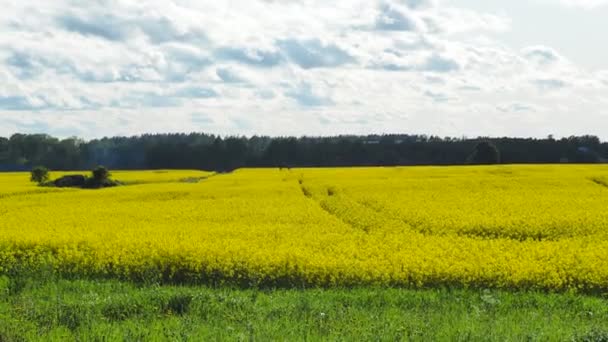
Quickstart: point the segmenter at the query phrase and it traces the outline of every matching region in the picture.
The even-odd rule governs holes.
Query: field
[[[108,285],[154,297],[151,285],[194,304],[199,291],[213,297],[220,291],[228,291],[227,298],[237,298],[237,307],[254,309],[247,296],[273,297],[279,308],[266,304],[265,315],[286,305],[326,298],[327,310],[334,312],[345,305],[357,307],[374,292],[382,303],[365,312],[395,324],[389,317],[418,314],[439,322],[441,314],[454,315],[452,328],[438,326],[433,335],[422,333],[416,338],[463,339],[487,336],[493,321],[471,323],[473,307],[500,311],[502,319],[514,322],[526,317],[555,328],[539,335],[528,335],[533,326],[511,334],[498,334],[495,338],[561,339],[598,328],[602,337],[607,328],[606,296],[608,285],[608,166],[563,165],[502,166],[299,169],[243,169],[227,174],[193,171],[115,171],[112,176],[128,185],[95,191],[36,187],[25,173],[0,174],[0,272],[6,279],[7,304],[0,311],[11,318],[34,310],[23,298],[25,292],[44,298],[42,307],[50,305],[47,292],[75,302],[90,301],[74,328],[85,336],[97,314],[102,321],[104,302],[76,297],[69,289],[75,287],[107,297]],[[341,319],[315,332],[310,338],[328,338],[349,321],[365,324],[362,307],[344,311]],[[36,331],[46,324],[71,329],[55,311],[48,323],[26,315]],[[398,326],[384,326],[387,340],[414,337],[404,333],[422,329],[411,324],[398,336]],[[156,316],[139,312],[149,305],[144,299],[127,318],[156,320]],[[257,338],[282,335],[257,321]],[[405,304],[423,301],[440,311],[428,314]],[[233,338],[251,333],[236,322]],[[567,328],[558,316],[578,323]],[[54,279],[60,291],[40,279]],[[294,308],[284,310],[286,315],[296,320]],[[399,305],[389,299],[394,297],[404,300]],[[449,304],[449,297],[462,302]],[[307,315],[316,312],[307,305]],[[220,315],[230,316],[227,308]]]

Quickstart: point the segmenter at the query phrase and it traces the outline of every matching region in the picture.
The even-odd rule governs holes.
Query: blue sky
[[[85,1],[65,0],[43,1],[4,2],[0,20],[0,135],[7,136],[16,132],[42,132],[64,137],[74,135],[86,138],[159,132],[184,132],[201,131],[223,134],[314,135],[385,133],[421,133],[445,136],[530,136],[594,134],[608,140],[608,44],[604,43],[608,25],[608,0],[436,0],[334,0],[169,1],[105,0]]]

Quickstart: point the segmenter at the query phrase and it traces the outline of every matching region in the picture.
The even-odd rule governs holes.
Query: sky
[[[57,0],[51,1],[3,0],[0,16],[0,137],[17,133],[45,133],[60,137],[77,136],[87,139],[107,136],[178,132],[203,132],[226,135],[312,135],[406,133],[457,137],[496,136],[538,137],[592,134],[608,141],[608,0],[225,0],[221,1],[151,0]]]

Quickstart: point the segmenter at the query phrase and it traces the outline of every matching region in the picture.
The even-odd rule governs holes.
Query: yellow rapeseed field
[[[608,166],[548,165],[503,166],[298,169],[242,169],[229,174],[216,174],[194,171],[113,171],[114,177],[130,185],[98,190],[40,188],[29,182],[27,173],[0,173],[0,273],[52,270],[70,276],[103,276],[137,280],[218,283],[227,282],[256,285],[329,286],[389,285],[415,287],[446,286],[549,289],[594,292],[608,289]]]

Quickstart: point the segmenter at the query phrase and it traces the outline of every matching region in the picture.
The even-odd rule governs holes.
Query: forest
[[[87,169],[100,165],[115,169],[135,170],[140,169],[200,169],[224,172],[243,167],[320,167],[353,166],[436,165],[456,165],[470,163],[472,154],[481,141],[496,147],[500,157],[495,161],[508,164],[523,163],[589,163],[606,162],[608,157],[608,142],[603,142],[596,136],[591,135],[566,137],[557,139],[552,136],[540,139],[536,138],[488,137],[466,138],[441,137],[429,135],[390,134],[382,135],[318,137],[221,136],[203,133],[147,134],[129,137],[113,137],[89,140],[73,137],[60,139],[46,134],[14,134],[8,138],[0,137],[0,171],[26,171],[39,164],[54,170],[66,170]]]

